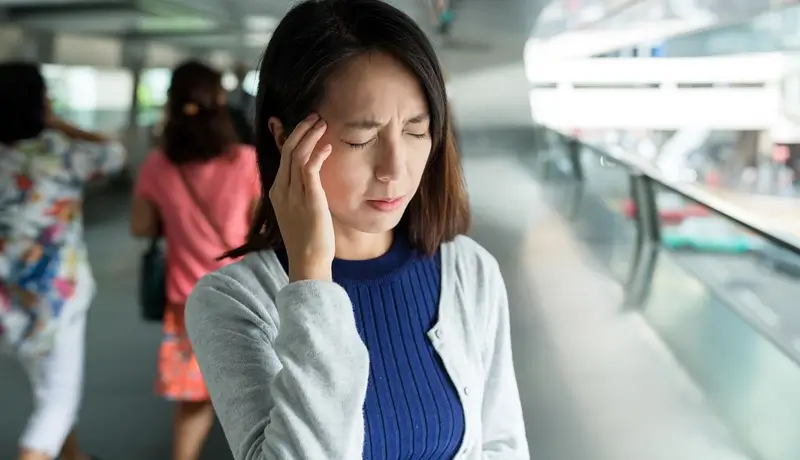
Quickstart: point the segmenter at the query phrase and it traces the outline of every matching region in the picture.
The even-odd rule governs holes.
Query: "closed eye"
[[[345,144],[346,144],[352,148],[359,149],[363,149],[365,148],[375,140],[375,138],[373,138],[366,142],[362,143],[353,143],[345,141],[344,140]]]
[[[377,139],[373,138],[363,143],[354,143],[342,141],[350,147],[356,149],[363,149],[368,147],[372,143]],[[423,133],[419,134],[415,133],[406,133],[409,135],[414,137],[418,139],[427,139],[430,135],[427,133]]]

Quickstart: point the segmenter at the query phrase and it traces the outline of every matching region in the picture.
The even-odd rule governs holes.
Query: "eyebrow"
[[[373,119],[364,119],[360,120],[356,120],[345,123],[346,128],[358,129],[367,130],[379,128],[384,125],[383,124]],[[406,120],[405,124],[417,124],[425,121],[429,118],[429,114],[423,113]]]
[[[368,130],[378,128],[383,125],[382,124],[372,119],[364,119],[362,120],[358,120],[352,121],[345,123],[345,128],[350,128]]]
[[[423,113],[411,118],[406,121],[406,124],[416,124],[421,123],[429,119],[429,114],[425,113]]]

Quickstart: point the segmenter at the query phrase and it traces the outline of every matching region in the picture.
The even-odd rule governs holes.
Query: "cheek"
[[[351,160],[357,156],[349,152],[343,152],[335,149],[322,166],[320,173],[321,182],[326,194],[330,207],[335,209],[337,207],[345,204],[353,199],[354,195],[359,195],[362,191],[364,181],[362,177],[364,173],[364,166],[363,162],[354,162]]]
[[[407,161],[407,166],[410,177],[414,184],[418,185],[429,161],[431,148],[429,142],[427,149],[420,149],[416,151],[414,155],[410,155]]]

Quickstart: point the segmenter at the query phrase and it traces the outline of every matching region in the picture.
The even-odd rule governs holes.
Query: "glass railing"
[[[794,432],[800,423],[800,243],[792,237],[776,231],[734,204],[720,199],[701,186],[667,181],[660,173],[638,157],[620,152],[607,152],[569,136],[541,127],[536,128],[536,154],[522,157],[545,187],[547,199],[573,223],[573,230],[597,261],[625,288],[625,303],[629,309],[638,309],[673,352],[734,432],[763,460],[786,460],[800,458],[800,442]]]

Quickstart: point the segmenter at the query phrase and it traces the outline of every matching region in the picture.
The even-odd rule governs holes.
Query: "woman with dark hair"
[[[228,114],[226,96],[221,81],[221,74],[204,64],[190,61],[175,68],[169,90],[161,146],[147,156],[140,170],[132,204],[131,227],[134,235],[142,237],[156,237],[163,234],[167,249],[167,301],[163,323],[164,336],[159,354],[157,394],[177,403],[174,425],[173,460],[197,460],[213,420],[213,412],[207,391],[186,335],[184,323],[184,304],[195,283],[204,275],[221,267],[226,263],[216,260],[229,249],[244,242],[260,192],[254,149],[238,143]]]
[[[243,259],[201,279],[188,299],[186,322],[192,344],[235,459],[476,459],[529,460],[529,455],[512,359],[507,295],[497,262],[488,252],[464,235],[470,222],[467,195],[451,131],[442,72],[430,42],[406,14],[379,0],[307,0],[294,7],[276,28],[264,54],[257,97],[256,141],[263,197],[246,244],[228,254]]]
[[[86,315],[95,292],[95,283],[90,269],[83,239],[82,216],[82,186],[92,178],[118,171],[125,165],[125,154],[121,145],[99,134],[84,131],[61,120],[51,112],[44,80],[37,66],[29,63],[0,63],[0,347],[10,350],[22,363],[29,376],[33,388],[34,410],[21,440],[20,460],[43,460],[58,457],[64,460],[88,459],[78,448],[73,429],[77,419],[82,391]]]

